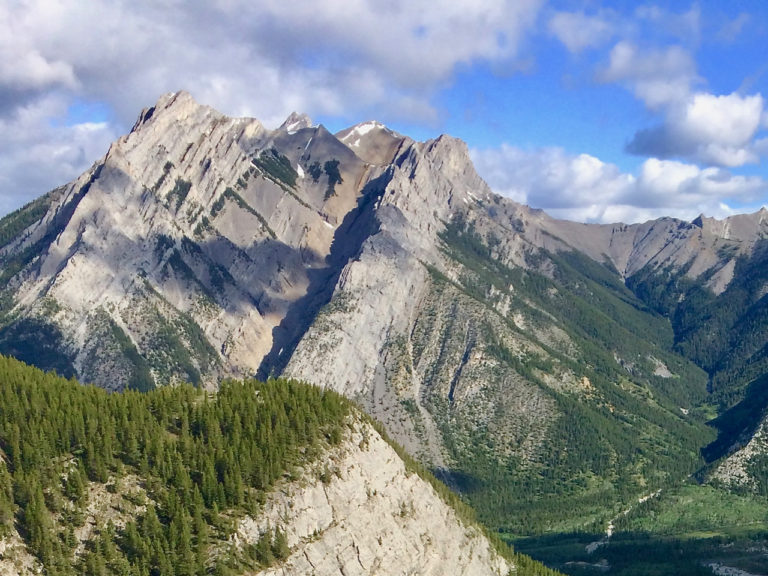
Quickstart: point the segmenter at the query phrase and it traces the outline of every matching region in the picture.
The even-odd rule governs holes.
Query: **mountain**
[[[181,92],[162,97],[88,172],[0,221],[1,352],[111,390],[149,390],[162,383],[187,381],[213,389],[224,376],[282,376],[309,381],[352,397],[418,459],[466,497],[486,524],[512,537],[577,531],[602,532],[611,520],[639,498],[695,477],[717,483],[718,467],[728,470],[765,420],[768,392],[764,376],[768,341],[764,316],[766,211],[717,221],[701,217],[689,223],[669,218],[633,225],[590,225],[562,221],[493,194],[474,170],[464,143],[448,136],[418,143],[375,122],[364,122],[335,134],[295,113],[278,129],[269,131],[256,120],[227,118]],[[742,465],[754,495],[764,490],[766,466],[754,442]]]
[[[148,574],[188,576],[195,574],[359,574],[446,573],[471,575],[554,574],[524,558],[516,559],[505,546],[492,543],[447,489],[420,477],[418,465],[404,462],[366,417],[337,395],[294,382],[276,380],[268,383],[230,381],[215,396],[184,386],[144,394],[113,395],[47,374],[0,356],[0,396],[4,405],[0,423],[0,574]]]

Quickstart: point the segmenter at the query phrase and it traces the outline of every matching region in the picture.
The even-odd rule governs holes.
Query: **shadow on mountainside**
[[[736,446],[740,446],[749,441],[757,430],[768,409],[768,375],[764,375],[754,380],[747,388],[744,399],[713,420],[709,424],[718,431],[718,438],[702,449],[702,453],[707,463],[712,463],[731,453]]]
[[[301,338],[313,322],[322,307],[330,301],[342,271],[349,261],[358,256],[366,239],[378,232],[379,223],[376,217],[376,205],[391,178],[391,174],[388,172],[370,181],[364,188],[355,209],[350,211],[336,230],[329,254],[326,258],[324,267],[306,270],[309,281],[306,295],[291,303],[285,316],[279,325],[273,329],[273,344],[271,350],[263,359],[257,373],[257,378],[262,379],[279,376],[285,368]]]

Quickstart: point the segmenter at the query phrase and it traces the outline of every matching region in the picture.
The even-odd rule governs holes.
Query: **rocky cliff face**
[[[423,293],[430,265],[452,277],[452,265],[442,253],[440,234],[457,214],[482,237],[496,241],[494,252],[505,264],[531,268],[530,256],[541,250],[578,250],[598,261],[608,261],[625,279],[644,269],[683,269],[691,279],[707,274],[707,285],[719,294],[732,279],[735,258],[750,253],[766,230],[765,212],[718,221],[700,218],[691,224],[669,219],[638,225],[593,226],[553,220],[544,214],[494,196],[473,170],[463,143],[447,136],[419,144],[371,121],[333,135],[296,114],[272,132],[253,119],[231,119],[193,101],[187,93],[169,94],[141,115],[131,133],[114,143],[105,157],[79,179],[52,192],[3,222],[1,253],[6,304],[6,347],[24,356],[23,335],[45,322],[50,338],[61,342],[64,354],[52,360],[52,366],[113,389],[177,378],[214,384],[223,374],[280,371],[290,363],[289,373],[312,377],[306,344],[291,354],[302,337],[316,338],[323,330],[306,331],[335,291],[358,303],[357,323],[364,332],[351,334],[356,346],[368,346],[370,354],[338,349],[333,379],[353,394],[370,387],[386,334],[402,333]]]
[[[305,472],[305,478],[283,486],[272,495],[259,518],[245,518],[239,524],[233,540],[238,546],[256,543],[260,535],[271,528],[282,527],[292,552],[283,564],[262,573],[270,575],[335,574],[426,574],[507,575],[515,567],[494,550],[477,526],[458,517],[456,512],[439,497],[432,486],[408,469],[395,452],[368,423],[357,422],[346,443],[329,453],[320,466]]]
[[[150,386],[153,381],[192,380],[212,385],[225,374],[253,374],[273,346],[273,331],[286,317],[292,304],[328,281],[327,260],[336,230],[357,204],[358,194],[375,171],[321,127],[312,128],[300,121],[269,132],[255,120],[230,119],[194,102],[188,94],[180,93],[163,97],[154,108],[144,111],[130,134],[115,143],[105,157],[80,179],[42,199],[47,208],[41,218],[27,223],[2,247],[6,289],[16,295],[14,313],[21,313],[10,329],[17,344],[31,317],[50,327],[50,348],[63,351],[53,367],[110,388]]]

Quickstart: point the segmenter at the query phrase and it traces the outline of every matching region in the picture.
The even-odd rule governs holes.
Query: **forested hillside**
[[[203,574],[213,570],[220,574],[238,566],[238,560],[216,551],[236,515],[257,510],[269,487],[292,466],[318,453],[323,443],[339,443],[349,405],[336,394],[290,381],[254,382],[225,382],[218,393],[211,396],[189,386],[171,387],[148,394],[132,392],[113,394],[37,371],[3,356],[0,360],[0,442],[5,462],[0,468],[0,520],[6,533],[16,521],[25,542],[50,574]],[[89,481],[104,484],[111,491],[127,477],[134,477],[133,512],[119,529],[112,525],[80,550],[74,533],[85,521],[81,503]],[[265,565],[288,554],[278,526],[272,538],[240,560],[251,565]]]
[[[768,281],[768,244],[763,240],[758,243],[752,255],[735,259],[734,279],[722,293],[716,294],[706,287],[707,276],[694,281],[686,276],[686,270],[642,270],[628,280],[628,284],[638,296],[668,318],[674,333],[674,349],[700,366],[708,373],[710,397],[706,400],[712,407],[712,413],[720,416],[713,422],[721,436],[705,452],[708,460],[713,461],[723,456],[737,442],[750,438],[763,418],[768,407],[768,389],[765,376],[768,366],[768,301],[765,297]]]
[[[531,386],[527,392],[503,388],[494,404],[502,404],[508,394],[544,397],[524,434],[543,428],[545,440],[532,447],[523,440],[506,447],[498,430],[506,430],[498,412],[487,416],[488,425],[472,427],[457,402],[446,402],[435,393],[427,397],[456,463],[453,479],[489,525],[518,535],[558,531],[585,530],[601,531],[616,510],[642,495],[684,479],[704,463],[699,450],[715,437],[695,408],[707,397],[705,372],[673,352],[674,334],[667,320],[639,300],[610,269],[576,252],[540,253],[535,256],[549,265],[547,273],[507,265],[497,256],[493,243],[482,237],[472,224],[456,218],[442,235],[445,252],[462,266],[457,282],[433,271],[432,285],[454,309],[457,322],[467,322],[474,331],[474,355],[482,354],[489,369],[481,376],[489,381],[501,374],[510,374],[509,379],[523,379]],[[523,331],[537,336],[537,347],[521,347],[514,338]],[[470,450],[460,434],[464,433],[471,439]],[[457,338],[446,330],[443,339]],[[553,336],[553,326],[561,330]]]
[[[257,571],[287,558],[290,552],[283,525],[272,525],[254,545],[236,547],[231,537],[240,517],[258,516],[275,482],[289,477],[337,444],[349,433],[351,404],[337,394],[290,380],[226,381],[215,395],[189,386],[166,387],[147,393],[129,391],[115,395],[43,372],[6,357],[0,357],[0,538],[4,544],[2,560],[10,558],[8,541],[17,531],[46,574],[193,576],[205,574],[234,574]],[[517,556],[518,574],[549,574],[544,566]],[[100,497],[106,504],[97,514],[92,503]],[[16,556],[19,568],[23,563],[22,553]]]

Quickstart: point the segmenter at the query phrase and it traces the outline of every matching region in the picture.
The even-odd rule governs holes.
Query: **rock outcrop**
[[[458,517],[456,511],[443,501],[432,486],[407,467],[397,454],[367,422],[357,420],[346,442],[324,457],[322,463],[311,469],[307,469],[301,479],[280,486],[268,500],[261,516],[241,519],[232,540],[238,546],[256,544],[263,533],[278,528],[285,533],[291,553],[280,565],[260,573],[266,575],[344,574],[348,576],[376,574],[381,576],[407,574],[505,575],[514,570],[513,565],[494,550],[477,526]]]

